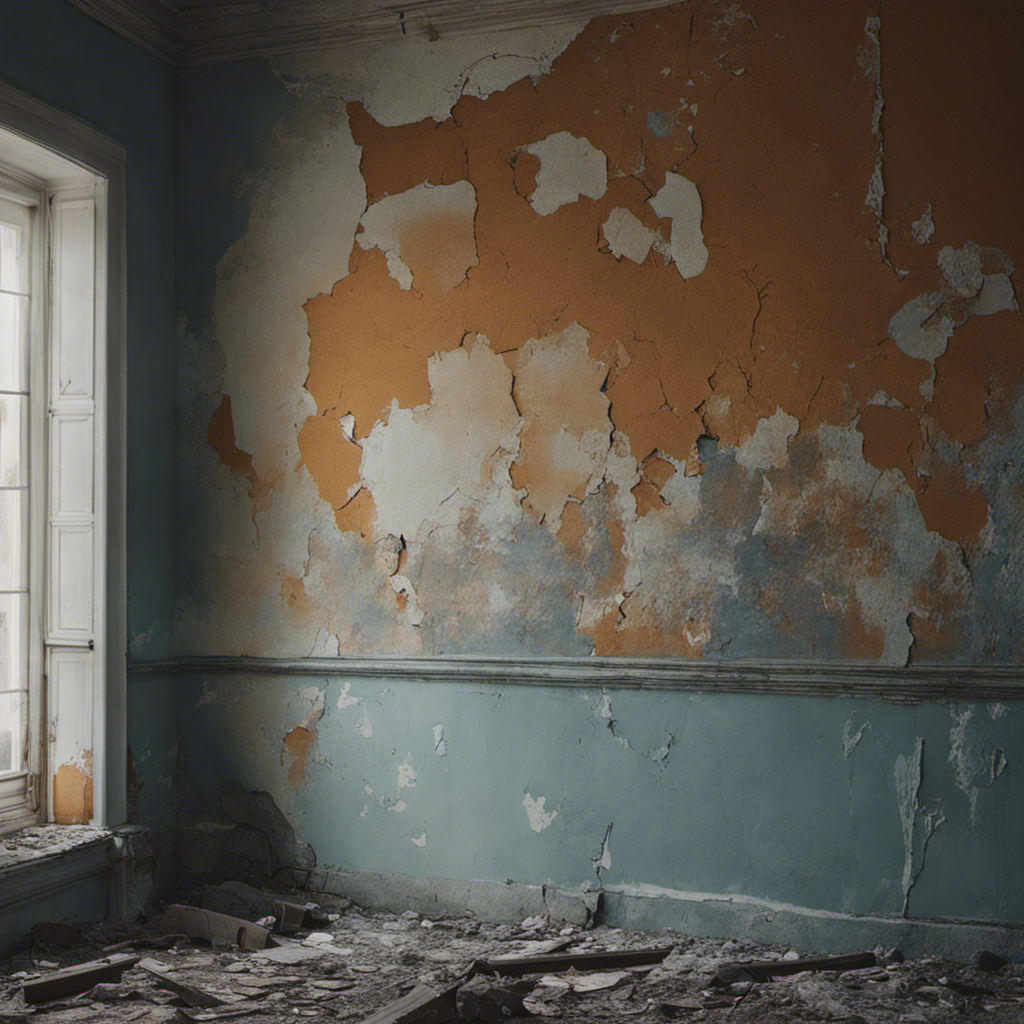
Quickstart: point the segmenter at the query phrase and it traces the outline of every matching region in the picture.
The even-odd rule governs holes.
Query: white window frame
[[[30,579],[34,619],[47,633],[32,649],[46,652],[44,662],[34,662],[31,698],[35,703],[34,755],[41,764],[24,814],[0,821],[0,832],[36,819],[54,820],[54,782],[63,750],[87,752],[92,785],[92,823],[113,825],[126,821],[126,662],[127,640],[126,573],[126,371],[125,149],[115,141],[31,96],[0,82],[0,127],[30,145],[13,149],[13,163],[0,171],[43,190],[48,209],[50,195],[72,200],[86,195],[94,197],[96,214],[94,293],[95,312],[94,437],[95,484],[91,547],[93,555],[92,630],[53,630],[48,594],[52,591],[52,566],[47,566],[45,576]],[[52,534],[53,514],[45,511],[52,478],[33,458],[33,500],[44,504],[32,507],[33,537]],[[68,178],[53,169],[70,161],[78,172]],[[39,161],[39,149],[58,155],[65,163]],[[50,371],[47,367],[41,387],[49,393]],[[37,437],[33,454],[44,449]]]

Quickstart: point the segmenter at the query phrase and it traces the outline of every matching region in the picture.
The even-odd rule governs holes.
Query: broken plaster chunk
[[[937,258],[938,265],[943,272],[947,287],[959,298],[969,298],[978,294],[984,282],[981,266],[982,262],[980,249],[974,242],[968,241],[958,250],[950,246],[944,246],[940,251]]]
[[[651,200],[651,206],[659,217],[672,220],[670,243],[672,257],[681,276],[686,280],[699,275],[706,267],[708,256],[701,229],[702,213],[702,202],[696,185],[681,175],[668,172],[663,186]]]
[[[554,213],[560,206],[576,202],[582,194],[596,200],[603,196],[607,187],[607,159],[605,154],[596,148],[585,138],[577,138],[564,130],[522,149],[540,158],[541,167],[536,176],[536,188],[528,200],[534,211],[542,216]]]
[[[477,205],[475,188],[468,180],[437,186],[424,183],[399,194],[385,197],[368,208],[361,220],[363,231],[355,237],[363,250],[378,248],[385,254],[389,274],[404,289],[432,287],[448,291],[464,281],[468,271],[479,264],[474,225]]]
[[[601,228],[613,256],[618,260],[625,257],[638,264],[642,264],[648,255],[657,236],[657,232],[647,227],[630,211],[621,207],[615,207]]]
[[[946,297],[940,291],[916,297],[905,304],[890,320],[888,330],[889,336],[905,354],[913,358],[933,361],[944,353],[954,329],[954,323],[949,315],[936,316],[936,310]]]

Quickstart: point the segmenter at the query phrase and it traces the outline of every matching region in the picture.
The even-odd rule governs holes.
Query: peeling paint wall
[[[1024,257],[1023,144],[1018,131],[1016,24],[1008,7],[952,1],[825,5],[711,1],[551,28],[308,54],[187,71],[179,79],[179,654],[293,658],[371,655],[593,656],[995,666],[1024,664],[1024,341],[1016,267]],[[1020,751],[1017,708],[725,695],[433,683],[345,676],[343,664],[314,685],[281,675],[185,677],[180,724],[182,777],[228,781],[267,793],[325,863],[445,878],[513,878],[634,893],[740,893],[835,913],[1023,920],[1012,770]],[[219,815],[214,794],[189,788],[184,811],[193,822]]]
[[[814,11],[800,4],[682,5],[551,29],[284,57],[273,62],[185,73],[182,86],[182,488],[184,566],[177,614],[183,651],[258,655],[514,652],[738,658],[820,658],[875,662],[1020,663],[1024,641],[1015,608],[1020,589],[1021,326],[1015,277],[1024,229],[1013,185],[1023,166],[1014,98],[999,86],[1015,60],[1000,8],[972,15],[972,48],[962,48],[956,4]],[[975,86],[959,92],[933,70],[948,58]]]
[[[906,707],[883,701],[511,685],[467,679],[447,685],[410,678],[399,681],[357,676],[320,682],[324,709],[298,779],[285,741],[310,715],[309,677],[184,677],[181,690],[184,757],[190,778],[205,780],[187,793],[188,812],[196,821],[221,819],[217,780],[232,779],[271,798],[315,852],[316,863],[429,878],[506,880],[668,900],[703,893],[711,903],[743,895],[835,917],[833,939],[842,948],[842,914],[864,914],[913,919],[1024,920],[1019,854],[1024,826],[1016,813],[1013,768],[1024,755],[1019,708],[963,704]],[[374,724],[372,736],[362,730],[367,707]],[[438,755],[438,722],[446,750]]]

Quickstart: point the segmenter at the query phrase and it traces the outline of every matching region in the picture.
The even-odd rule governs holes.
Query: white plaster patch
[[[947,287],[957,297],[968,298],[977,294],[980,290],[984,280],[981,268],[981,251],[975,242],[968,241],[958,250],[950,246],[945,246],[940,249],[937,259],[938,266],[942,270]]]
[[[708,258],[708,251],[704,243],[701,226],[702,218],[702,202],[696,185],[685,177],[667,171],[664,185],[651,200],[651,205],[658,217],[671,219],[670,251],[678,271],[684,279],[695,277],[705,269]]]
[[[434,355],[427,361],[432,404],[406,411],[393,402],[387,423],[378,423],[363,442],[362,483],[372,493],[376,510],[376,536],[404,536],[407,541],[422,540],[434,527],[457,525],[467,504],[473,506],[483,527],[498,530],[519,520],[521,514],[508,470],[519,449],[520,416],[511,396],[512,376],[502,357],[492,352],[484,338],[469,346]]]
[[[237,447],[252,454],[254,470],[265,480],[273,480],[298,467],[297,425],[316,412],[313,399],[303,386],[308,372],[309,341],[303,303],[311,296],[330,289],[348,261],[355,229],[365,204],[365,190],[359,170],[359,155],[346,120],[319,130],[315,145],[295,140],[277,175],[266,178],[249,214],[246,234],[231,246],[218,265],[212,315],[217,341],[226,356],[221,390],[231,397],[233,423]]]
[[[842,741],[843,753],[843,760],[848,760],[850,756],[859,744],[865,731],[870,725],[870,721],[865,721],[854,734],[852,731],[852,719],[848,719],[844,724]]]
[[[410,840],[412,844],[423,849],[426,845],[427,841],[427,834],[424,830],[419,837],[413,838]]]
[[[1001,273],[983,275],[983,281],[980,291],[975,299],[966,307],[968,312],[973,315],[989,315],[1004,311],[1011,311],[1016,312],[1019,308],[1013,285],[1008,274]]]
[[[388,812],[401,813],[407,809],[407,805],[404,800],[400,799],[390,804],[387,807]]]
[[[415,787],[418,776],[411,762],[411,758],[408,754],[405,760],[398,766],[397,785],[398,789]]]
[[[947,820],[941,809],[925,812],[920,804],[919,793],[922,780],[923,738],[917,737],[913,757],[908,758],[901,754],[897,758],[894,770],[895,789],[902,827],[905,855],[902,882],[903,903],[902,914],[907,917],[909,907],[909,894],[924,864],[924,855],[927,844],[935,830]],[[923,817],[923,832],[920,854],[917,859],[920,865],[915,872],[915,827],[918,813]]]
[[[933,361],[944,353],[955,326],[952,317],[947,314],[936,315],[938,308],[946,300],[943,292],[934,292],[915,297],[906,303],[890,320],[888,327],[888,335],[904,353],[912,358]]]
[[[992,785],[1005,771],[1008,767],[1008,763],[1002,748],[994,747],[991,754],[990,779],[988,785]]]
[[[378,123],[391,126],[415,122],[430,117],[442,122],[463,94],[483,98],[527,77],[537,81],[588,22],[586,18],[562,23],[445,37],[431,42],[422,35],[413,10],[406,15],[408,34],[389,42],[283,55],[271,62],[286,89],[305,97],[360,100]],[[411,79],[417,87],[408,88]]]
[[[367,739],[373,737],[373,730],[365,703],[362,708],[362,719],[356,728],[360,735]]]
[[[463,280],[470,269],[479,264],[473,227],[477,206],[475,187],[467,180],[435,187],[427,182],[399,194],[385,197],[368,208],[361,220],[362,232],[356,235],[356,242],[365,250],[378,247],[386,256],[388,271],[404,290],[410,290],[415,282],[415,272],[435,271],[438,266],[443,268],[436,283],[445,288],[454,288]],[[432,232],[436,235],[440,230],[448,241],[445,247],[446,261],[424,259],[430,253],[423,251],[426,237]],[[421,262],[411,268],[403,258],[403,244],[407,252],[415,244]]]
[[[534,832],[539,833],[549,827],[559,811],[555,810],[549,812],[545,810],[546,797],[535,798],[527,791],[522,802],[527,814],[530,827]]]
[[[1007,711],[1006,705],[1000,702],[987,704],[987,708],[990,718],[994,721],[1005,716]]]
[[[336,706],[340,709],[360,704],[362,699],[351,695],[351,682],[345,682],[339,695]]]
[[[447,745],[443,735],[443,727],[440,723],[433,727],[434,748],[435,752],[438,756],[443,757],[447,755]]]
[[[912,237],[917,244],[922,245],[927,244],[933,236],[935,231],[935,226],[932,216],[932,205],[928,203],[924,212],[918,220],[914,221],[911,228]]]
[[[604,195],[607,187],[607,159],[604,153],[596,148],[585,138],[578,138],[563,130],[522,149],[540,158],[541,166],[536,177],[536,187],[529,199],[530,206],[540,215],[550,215],[563,205],[574,203],[583,195],[595,200]]]
[[[403,611],[410,625],[415,626],[420,626],[424,618],[424,614],[419,605],[416,592],[411,582],[407,576],[400,574],[396,574],[389,577],[389,583],[395,594],[404,596],[406,600],[406,605]]]
[[[798,419],[784,412],[778,407],[771,417],[759,419],[754,435],[748,438],[736,451],[736,462],[751,471],[785,467],[789,465],[788,450],[789,444],[799,431],[800,423]]]
[[[949,735],[950,748],[947,762],[952,766],[955,784],[969,800],[971,825],[977,825],[977,805],[980,789],[975,780],[984,774],[989,766],[985,764],[981,755],[968,740],[967,732],[974,713],[974,708],[970,706],[960,709],[951,706],[950,712],[953,722]]]
[[[602,227],[604,237],[613,256],[619,261],[624,257],[638,264],[644,263],[658,234],[654,229],[647,227],[633,214],[625,208],[615,207]]]
[[[519,461],[531,469],[531,478],[524,501],[554,534],[561,526],[561,513],[571,496],[594,493],[604,478],[610,447],[611,423],[608,417],[609,401],[601,389],[607,372],[605,365],[590,358],[588,345],[589,333],[575,322],[559,333],[528,341],[519,353],[515,382],[515,400],[525,419],[520,435],[522,453]]]

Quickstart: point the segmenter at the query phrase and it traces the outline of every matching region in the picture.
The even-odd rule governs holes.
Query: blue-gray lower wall
[[[270,793],[323,865],[437,879],[483,880],[606,890],[610,909],[657,898],[686,925],[689,907],[708,894],[737,898],[739,905],[832,920],[840,933],[846,915],[879,915],[888,919],[1024,922],[1023,830],[1016,767],[1024,756],[1019,705],[978,684],[982,699],[912,701],[885,699],[886,689],[855,697],[731,692],[597,682],[583,665],[531,682],[452,668],[448,676],[360,674],[183,673],[179,682],[183,809],[191,821],[222,819],[217,794],[226,781]]]

